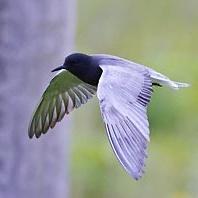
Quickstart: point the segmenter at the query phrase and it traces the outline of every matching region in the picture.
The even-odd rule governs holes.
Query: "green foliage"
[[[75,119],[73,131],[72,154],[73,158],[71,166],[72,168],[72,183],[73,181],[72,197],[78,198],[83,197],[87,198],[118,197],[156,197],[185,198],[198,197],[198,191],[197,187],[198,179],[198,173],[197,169],[198,161],[198,151],[197,147],[198,133],[198,107],[197,103],[198,94],[197,90],[198,62],[197,56],[198,48],[198,28],[197,24],[198,14],[197,9],[198,5],[198,1],[194,0],[174,0],[162,1],[152,0],[148,1],[144,0],[127,0],[123,1],[105,0],[85,0],[79,2],[79,25],[77,37],[77,50],[90,53],[106,53],[118,55],[152,67],[157,70],[167,75],[172,79],[191,83],[192,87],[175,92],[166,88],[155,88],[154,94],[149,109],[149,116],[151,132],[151,143],[149,147],[149,156],[144,177],[138,182],[132,180],[121,167],[114,156],[107,139],[97,104],[96,100],[91,102],[75,113]]]

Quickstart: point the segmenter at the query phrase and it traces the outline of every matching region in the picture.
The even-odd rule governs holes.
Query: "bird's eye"
[[[70,63],[73,65],[77,65],[79,63],[75,60],[71,60]]]

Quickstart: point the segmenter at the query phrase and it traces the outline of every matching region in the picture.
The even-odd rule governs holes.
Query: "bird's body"
[[[89,55],[77,53],[67,56],[63,65],[53,70],[56,71],[63,69],[60,73],[56,75],[44,93],[31,121],[29,129],[29,135],[31,139],[34,135],[39,138],[42,133],[46,133],[50,127],[53,128],[57,122],[61,120],[65,114],[69,113],[74,109],[85,103],[96,94],[99,100],[102,118],[103,118],[109,140],[116,156],[125,169],[133,178],[138,179],[141,177],[147,153],[147,145],[149,141],[149,125],[147,117],[147,107],[152,95],[152,86],[156,85],[161,86],[165,85],[177,89],[189,86],[185,83],[180,83],[172,81],[167,77],[146,66],[132,62],[128,60],[115,56],[98,54],[99,55]]]

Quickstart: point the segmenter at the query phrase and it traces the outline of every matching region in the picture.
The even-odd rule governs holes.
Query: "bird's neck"
[[[102,73],[102,69],[98,66],[100,65],[93,64],[92,65],[80,67],[70,70],[69,71],[74,75],[84,82],[94,86],[97,86]]]

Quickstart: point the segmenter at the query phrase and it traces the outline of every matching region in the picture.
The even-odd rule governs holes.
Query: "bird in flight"
[[[38,138],[47,132],[49,128],[53,128],[57,122],[61,121],[65,114],[69,114],[74,109],[79,107],[84,104],[96,94],[99,102],[101,113],[105,126],[108,138],[112,148],[117,158],[126,171],[136,180],[140,178],[144,172],[145,160],[147,156],[147,146],[149,142],[149,124],[147,116],[147,107],[150,101],[153,90],[153,86],[167,86],[174,89],[177,89],[190,86],[189,84],[176,82],[150,68],[116,56],[102,54],[88,55],[79,53],[75,53],[66,57],[63,65],[51,71],[54,72],[60,70],[52,80],[42,96],[41,100],[34,113],[29,126],[29,136],[31,139],[34,135]]]

